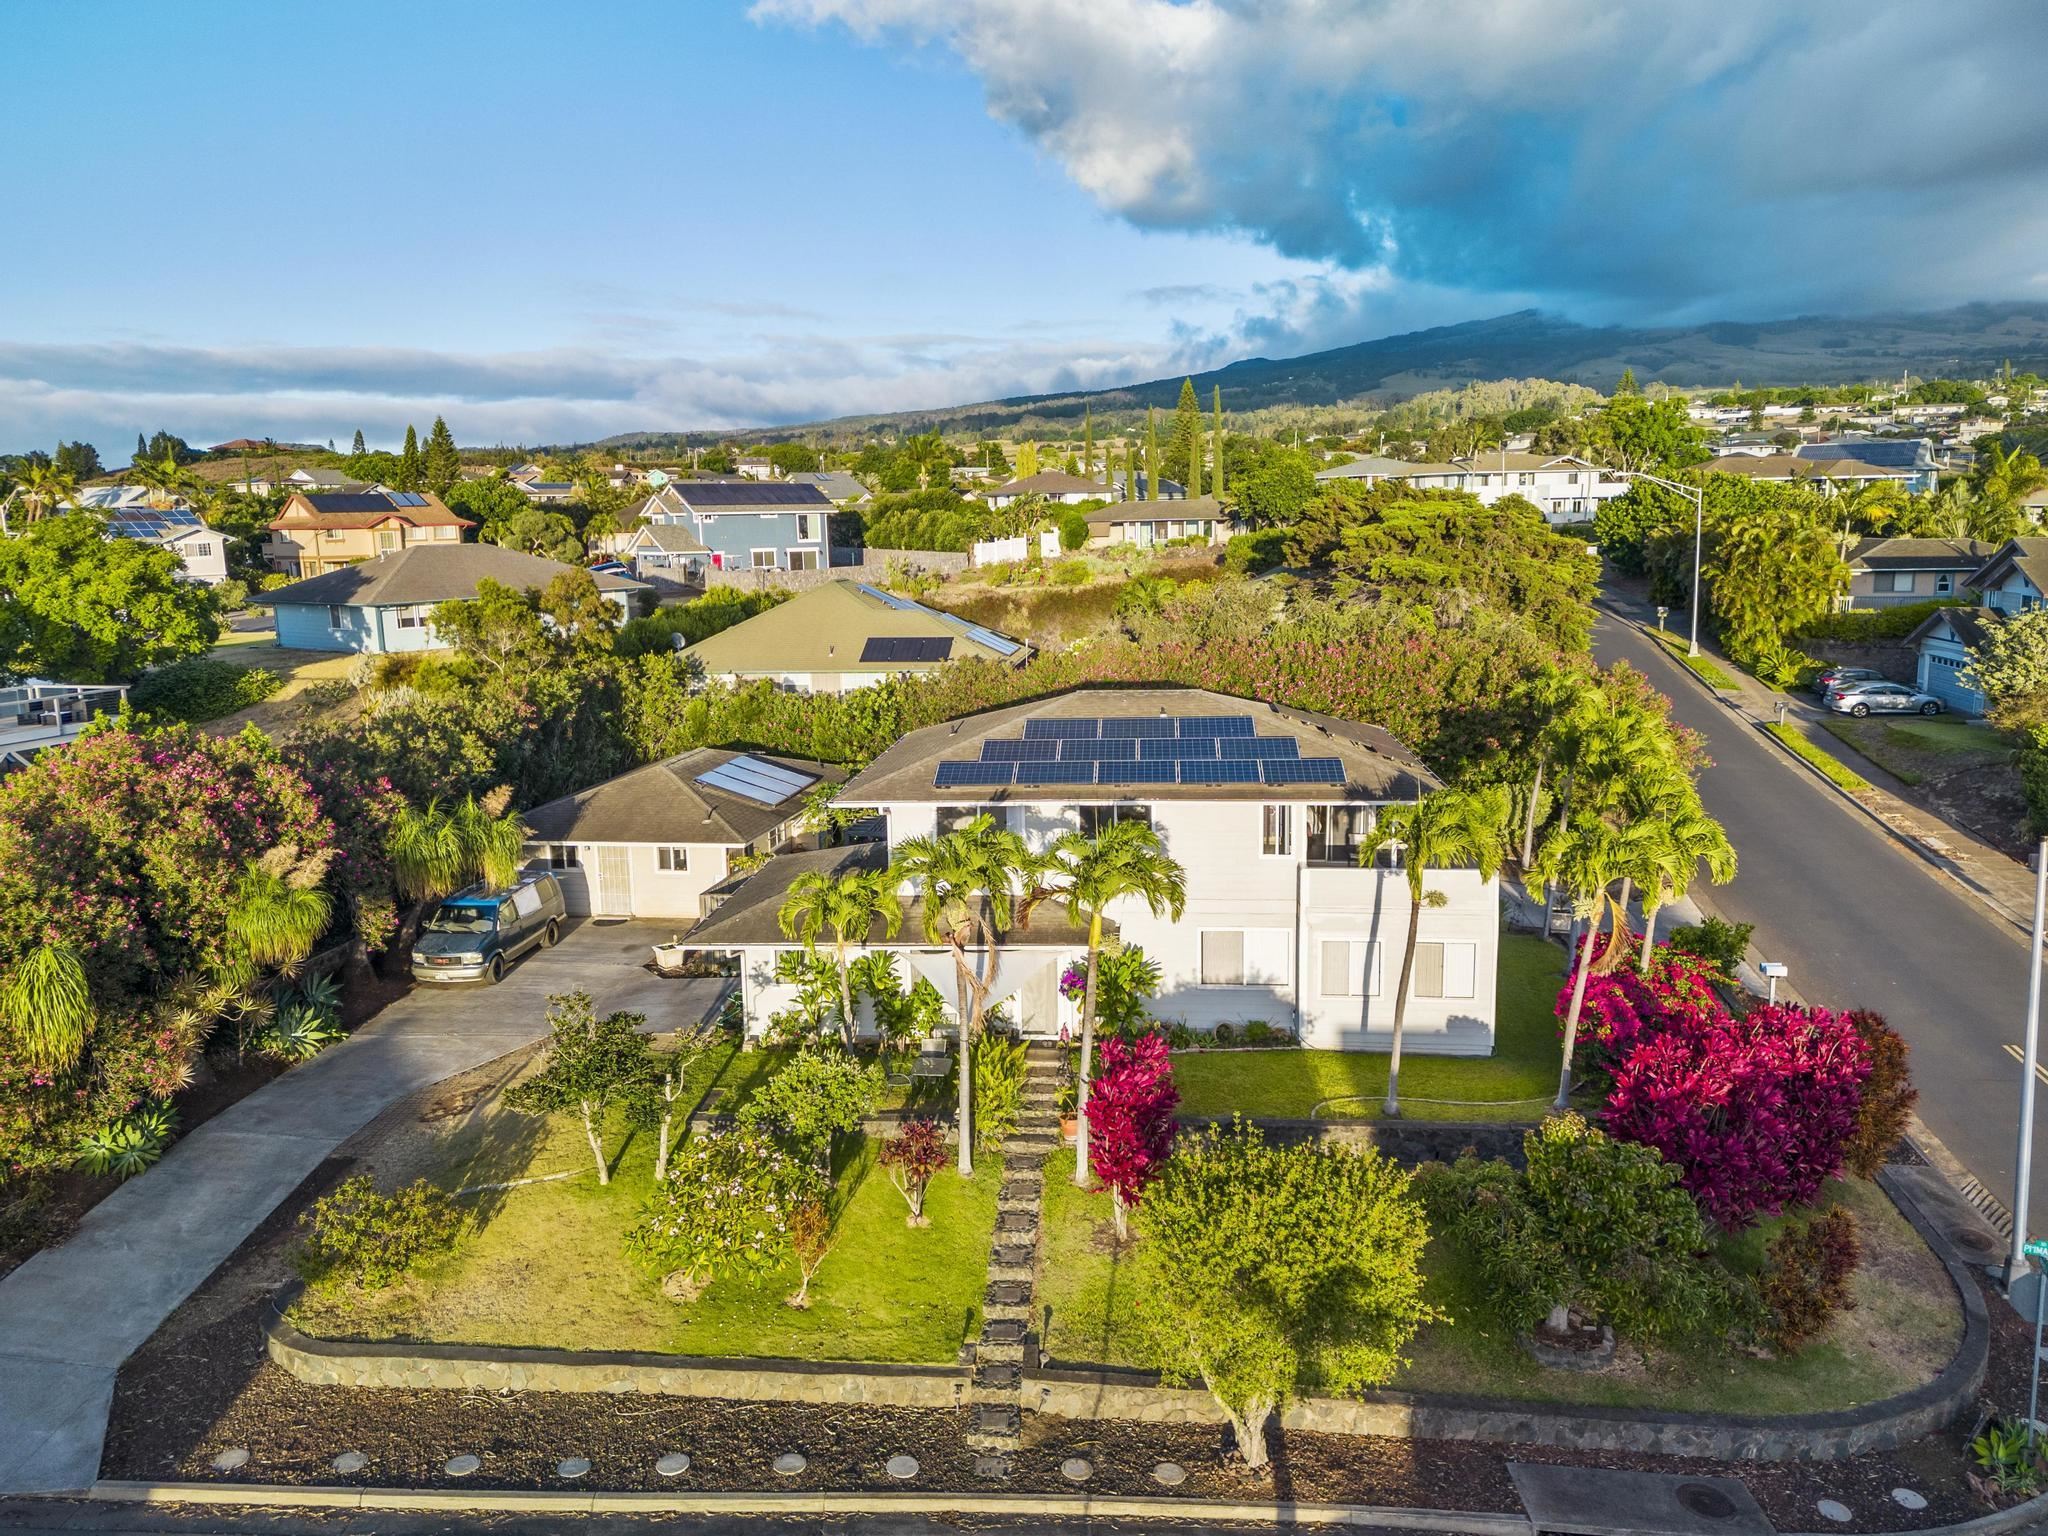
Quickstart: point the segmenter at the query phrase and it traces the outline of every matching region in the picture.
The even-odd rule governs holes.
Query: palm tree
[[[1713,883],[1722,885],[1735,876],[1737,864],[1735,853],[1721,825],[1704,811],[1692,786],[1681,780],[1677,788],[1643,811],[1631,825],[1631,865],[1626,874],[1640,889],[1644,928],[1639,957],[1639,970],[1648,974],[1653,946],[1656,914],[1666,902],[1685,896],[1702,861]]]
[[[449,811],[436,799],[423,808],[405,807],[395,820],[386,845],[399,893],[412,904],[400,929],[399,952],[407,953],[428,905],[479,879],[493,886],[507,886],[516,879],[522,861],[526,830],[517,815],[505,812],[510,790],[503,787],[478,800],[473,794]]]
[[[32,464],[20,472],[18,479],[19,498],[28,509],[28,521],[33,524],[60,504],[74,499],[79,491],[75,475],[52,464]]]
[[[166,508],[179,494],[189,488],[193,477],[177,460],[173,453],[168,452],[161,461],[141,460],[130,466],[130,480],[150,491],[149,500],[151,507]]]
[[[0,980],[0,1016],[32,1066],[45,1071],[62,1071],[76,1064],[83,1053],[92,1018],[92,1001],[79,952],[66,945],[43,943],[27,952]]]
[[[1424,888],[1430,868],[1475,867],[1483,881],[1494,878],[1504,857],[1510,806],[1507,790],[1492,786],[1478,789],[1440,789],[1411,803],[1382,808],[1359,847],[1358,862],[1368,868],[1379,851],[1390,844],[1398,844],[1412,904],[1395,1002],[1388,1085],[1382,1112],[1389,1117],[1399,1116],[1398,1085],[1405,1021],[1423,907],[1444,905],[1445,894]]]
[[[1535,766],[1528,795],[1519,860],[1525,872],[1532,861],[1546,768],[1556,762],[1569,762],[1579,729],[1586,720],[1597,697],[1581,677],[1558,667],[1547,667],[1517,691],[1541,721],[1534,743]]]
[[[964,1177],[972,1174],[971,1093],[972,1047],[995,975],[1000,938],[1016,913],[1020,886],[1028,885],[1038,865],[1018,834],[997,827],[991,816],[983,812],[951,833],[909,838],[898,847],[890,879],[918,886],[923,906],[923,923],[928,940],[948,947],[955,964],[959,1026],[958,1079],[958,1170]],[[977,970],[967,951],[976,945],[983,951],[982,968]]]
[[[1088,943],[1077,1098],[1076,1184],[1086,1188],[1089,1180],[1089,1140],[1086,1113],[1092,1069],[1092,1053],[1097,1005],[1097,983],[1105,910],[1123,898],[1143,901],[1154,917],[1180,918],[1185,908],[1186,888],[1183,867],[1166,852],[1163,840],[1149,822],[1116,819],[1092,839],[1077,831],[1060,834],[1048,849],[1047,868],[1060,883],[1058,894],[1072,923],[1087,923]]]
[[[1574,916],[1586,924],[1574,963],[1573,983],[1563,1033],[1563,1062],[1555,1110],[1562,1114],[1569,1106],[1576,1035],[1588,978],[1595,961],[1597,942],[1603,919],[1612,913],[1617,934],[1624,919],[1610,889],[1632,867],[1640,865],[1635,844],[1648,836],[1641,828],[1622,825],[1613,819],[1588,813],[1552,830],[1538,857],[1537,870],[1545,880],[1562,885],[1570,895]],[[1616,948],[1611,942],[1602,960],[1612,959]]]
[[[2037,456],[2023,447],[2006,448],[2001,440],[1994,437],[1981,442],[1971,476],[1973,488],[1984,500],[1998,507],[2016,507],[2030,494],[2048,485],[2048,471]]]
[[[821,930],[831,930],[842,1011],[842,1041],[850,1047],[854,1041],[855,1021],[848,953],[854,942],[865,944],[876,920],[881,920],[887,938],[894,938],[903,921],[897,881],[885,871],[850,870],[835,877],[816,870],[799,875],[792,882],[777,914],[781,931],[813,953]]]

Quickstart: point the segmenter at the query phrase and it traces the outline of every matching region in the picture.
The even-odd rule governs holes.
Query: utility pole
[[[2031,1167],[2039,1043],[2044,911],[2048,911],[2048,836],[2042,837],[2035,850],[2035,899],[2024,1042],[2014,1204],[2012,1210],[2012,1241],[2004,1282],[2008,1295],[2029,1266],[2026,1253],[2031,1191]]]

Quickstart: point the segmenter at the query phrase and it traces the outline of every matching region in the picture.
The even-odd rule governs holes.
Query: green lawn
[[[1731,691],[1737,687],[1736,680],[1724,669],[1706,655],[1694,656],[1688,655],[1690,640],[1673,632],[1652,627],[1647,632],[1669,649],[1677,660],[1694,672],[1716,690]]]
[[[875,1160],[875,1148],[857,1137],[841,1158],[837,1242],[813,1281],[809,1311],[784,1305],[797,1280],[793,1265],[756,1287],[731,1278],[716,1281],[696,1303],[683,1308],[661,1296],[657,1279],[627,1256],[621,1240],[649,1193],[653,1147],[643,1133],[626,1141],[609,1186],[599,1187],[592,1171],[565,1180],[467,1196],[477,1222],[452,1253],[424,1264],[415,1275],[379,1294],[340,1288],[309,1290],[293,1311],[295,1325],[318,1337],[727,1356],[949,1363],[965,1340],[977,1334],[1001,1168],[989,1160],[970,1182],[942,1171],[928,1192],[926,1229],[906,1226],[907,1207]],[[476,1126],[453,1137],[435,1181],[448,1188],[589,1167],[579,1126],[540,1123],[494,1108]]]
[[[1831,1411],[1893,1395],[1934,1377],[1952,1356],[1960,1331],[1959,1309],[1944,1271],[1880,1190],[1860,1181],[1834,1186],[1834,1196],[1856,1211],[1866,1256],[1854,1284],[1858,1305],[1820,1341],[1789,1360],[1761,1360],[1730,1351],[1658,1352],[1645,1361],[1624,1342],[1621,1362],[1610,1371],[1587,1375],[1543,1369],[1510,1336],[1487,1320],[1475,1298],[1473,1277],[1443,1245],[1433,1243],[1427,1254],[1429,1298],[1449,1313],[1451,1321],[1426,1327],[1409,1347],[1409,1361],[1388,1388],[1530,1401],[1670,1408],[1755,1415]],[[1072,1153],[1048,1159],[1039,1305],[1050,1310],[1042,1347],[1059,1364],[1155,1365],[1139,1325],[1146,1299],[1137,1291],[1129,1249],[1116,1248],[1107,1195],[1078,1191],[1072,1183]],[[1730,1263],[1753,1270],[1777,1224],[1772,1222],[1725,1244]]]
[[[2006,751],[2006,739],[1996,730],[1980,724],[1939,717],[1918,717],[1885,722],[1883,728],[1887,738],[1911,750],[1950,754]]]
[[[1495,1051],[1489,1058],[1454,1058],[1404,1051],[1401,1086],[1404,1114],[1411,1118],[1449,1120],[1536,1120],[1557,1088],[1561,1047],[1553,1003],[1563,982],[1565,957],[1560,946],[1528,934],[1504,933],[1501,937]],[[1322,1111],[1326,1118],[1377,1117],[1386,1082],[1387,1057],[1382,1053],[1288,1049],[1259,1051],[1187,1051],[1174,1055],[1174,1075],[1183,1114],[1227,1116],[1236,1111],[1255,1118],[1306,1118],[1324,1101],[1359,1095]]]
[[[1797,726],[1791,723],[1768,722],[1762,727],[1801,758],[1821,771],[1823,775],[1839,787],[1853,793],[1870,790],[1870,784],[1839,760],[1809,740]]]

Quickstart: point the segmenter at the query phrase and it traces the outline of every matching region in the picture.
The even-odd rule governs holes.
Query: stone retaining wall
[[[1262,1118],[1251,1119],[1269,1141],[1288,1144],[1311,1139],[1349,1147],[1375,1147],[1391,1160],[1411,1167],[1427,1161],[1454,1161],[1465,1148],[1474,1148],[1483,1159],[1503,1159],[1518,1167],[1523,1163],[1523,1137],[1538,1119],[1534,1114],[1528,1123],[1359,1120],[1348,1121]],[[1184,1130],[1214,1125],[1228,1127],[1228,1118],[1182,1116],[1177,1119]]]
[[[1988,1360],[1989,1326],[1981,1291],[1945,1237],[1886,1169],[1878,1182],[1944,1265],[1962,1303],[1965,1333],[1955,1358],[1932,1382],[1881,1402],[1834,1413],[1746,1419],[1625,1408],[1563,1407],[1393,1393],[1370,1393],[1356,1399],[1308,1399],[1290,1406],[1281,1418],[1286,1428],[1332,1433],[1539,1444],[1577,1449],[1766,1461],[1838,1459],[1896,1447],[1948,1427],[1967,1407],[1982,1384]],[[1142,1422],[1224,1424],[1225,1418],[1207,1392],[1163,1387],[1154,1373],[1123,1370],[1042,1368],[1026,1371],[1023,1403],[1032,1411],[1073,1419],[1128,1419]]]
[[[315,1385],[343,1387],[670,1395],[740,1400],[951,1409],[966,1401],[967,1371],[958,1367],[695,1357],[632,1353],[598,1353],[415,1344],[403,1346],[318,1340],[302,1334],[282,1316],[282,1303],[265,1328],[268,1358],[299,1380]]]
[[[881,581],[888,579],[893,568],[948,578],[964,573],[970,567],[969,555],[959,552],[867,549],[858,563],[837,564],[814,570],[756,570],[742,567],[708,568],[701,573],[704,588],[729,587],[745,591],[768,589],[803,591],[834,580]]]

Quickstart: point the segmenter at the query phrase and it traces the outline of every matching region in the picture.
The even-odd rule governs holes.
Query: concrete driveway
[[[119,1188],[89,1213],[69,1242],[34,1257],[0,1282],[0,1493],[85,1489],[97,1475],[114,1378],[122,1362],[334,1148],[400,1098],[522,1047],[544,1035],[547,996],[585,989],[601,1013],[624,1008],[647,1013],[651,1029],[669,1030],[698,1022],[718,1002],[723,982],[661,979],[644,968],[652,944],[670,938],[674,924],[586,921],[574,926],[555,950],[531,953],[496,986],[419,987],[347,1039],[233,1106],[180,1140],[157,1166]]]

